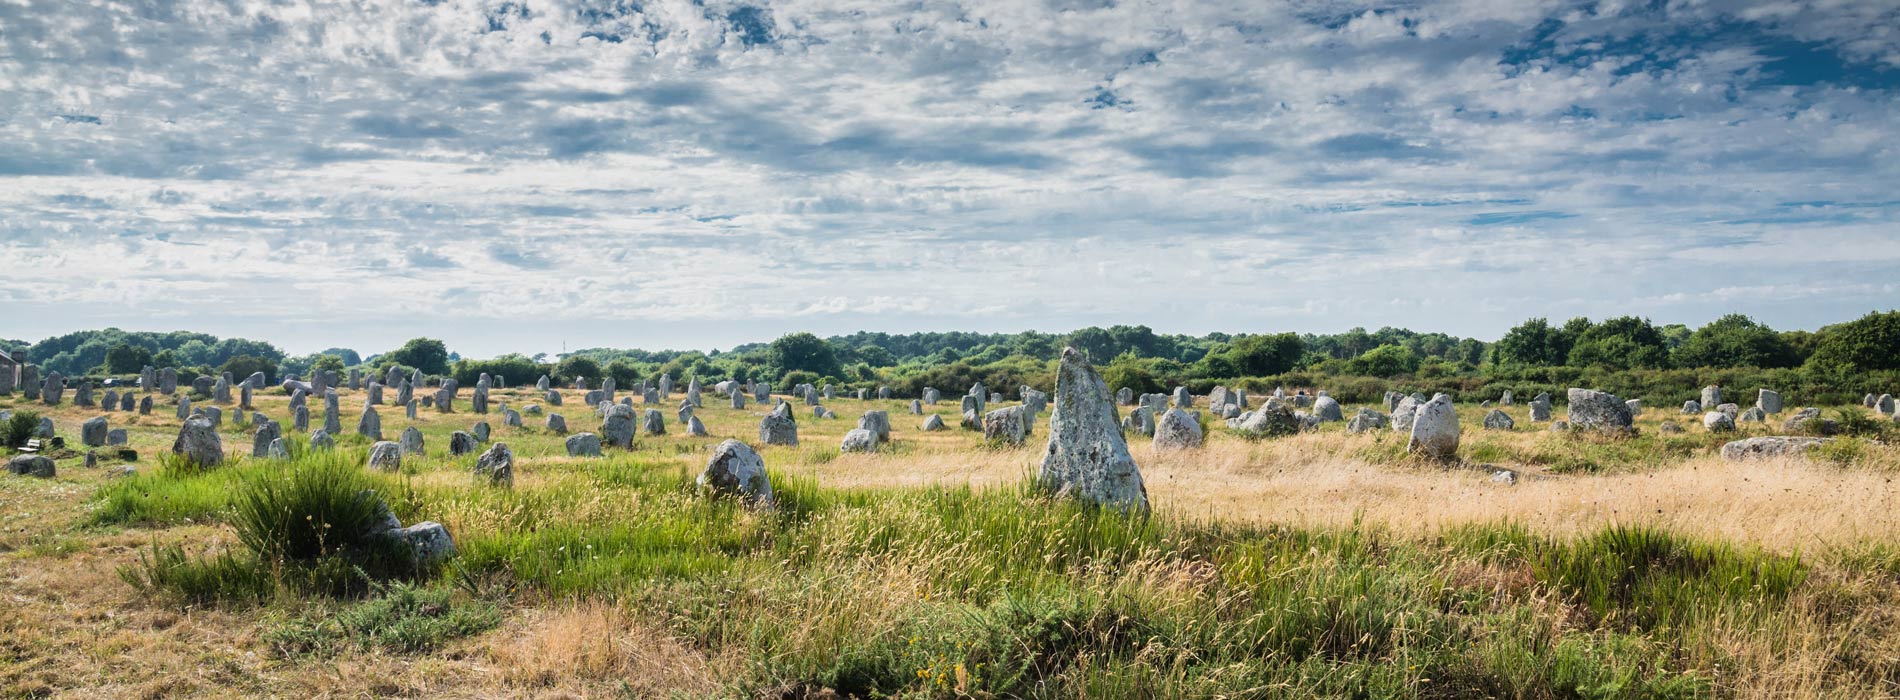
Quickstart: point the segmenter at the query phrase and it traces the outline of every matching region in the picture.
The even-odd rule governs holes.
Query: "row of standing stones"
[[[1160,451],[1198,448],[1205,441],[1195,396],[1184,386],[1168,394],[1140,394],[1123,387],[1111,398],[1100,376],[1072,347],[1063,352],[1039,482],[1053,493],[1144,513],[1149,506],[1138,468],[1128,455],[1124,434],[1141,433]],[[1408,451],[1433,459],[1455,461],[1460,438],[1459,420],[1449,395],[1386,393],[1386,413],[1363,407],[1350,419],[1327,392],[1289,394],[1279,388],[1254,410],[1245,391],[1221,386],[1205,397],[1213,412],[1238,433],[1249,436],[1288,435],[1340,420],[1354,433],[1388,428],[1408,434]],[[403,454],[423,454],[423,435],[412,426],[396,441],[383,441],[376,406],[383,404],[385,387],[395,386],[396,401],[413,418],[419,405],[450,413],[460,388],[453,378],[429,378],[437,388],[432,396],[413,396],[426,380],[419,372],[404,377],[394,369],[380,382],[350,371],[346,386],[368,392],[355,430],[373,441],[368,465],[381,470],[399,470]],[[618,389],[611,377],[592,391],[584,377],[573,382],[602,418],[600,432],[569,435],[564,445],[571,456],[599,456],[606,446],[631,447],[636,431],[658,436],[667,432],[665,416],[651,407],[636,418],[630,396],[614,401]],[[985,410],[1004,399],[978,383],[961,398],[962,427],[983,432],[987,441],[1011,446],[1023,444],[1052,397],[1025,385],[1018,405]],[[772,496],[762,457],[741,440],[726,440],[716,447],[697,481],[703,489],[770,505]],[[1552,422],[1552,429],[1630,433],[1641,402],[1587,389],[1568,390],[1568,420]],[[306,382],[290,377],[279,386],[290,396],[293,429],[308,430],[307,396],[321,395],[325,402],[325,426],[311,433],[310,446],[326,450],[341,431],[337,374],[331,371]],[[179,399],[178,414],[185,419],[172,451],[203,466],[220,464],[225,456],[218,432],[223,410],[216,406],[192,406],[189,397]],[[1761,421],[1781,411],[1781,395],[1763,388],[1748,411],[1721,401],[1722,389],[1712,385],[1682,407],[1683,414],[1703,413],[1709,431],[1733,430],[1735,422]],[[1734,460],[1801,454],[1828,440],[1824,437],[1774,436],[1728,442],[1721,455]],[[842,452],[875,452],[891,438],[891,421],[885,410],[866,411],[839,444]],[[234,384],[232,376],[200,377],[193,387],[216,403],[232,403],[231,387],[238,386],[241,424],[253,393],[267,381],[260,372]],[[759,442],[769,445],[798,445],[797,426],[791,403],[781,399],[760,421]],[[512,485],[514,457],[507,444],[497,442],[477,457],[472,473],[489,484]],[[262,413],[254,413],[253,458],[287,458],[283,427]],[[440,524],[427,523],[410,528],[390,528],[415,544],[419,555],[436,556],[453,548]],[[769,384],[723,381],[712,388],[742,410],[749,395],[760,404],[771,400]],[[690,436],[708,435],[693,410],[702,405],[702,387],[693,379],[675,415]],[[103,415],[82,424],[82,442],[88,446],[125,444],[124,429],[109,430]],[[838,395],[830,385],[800,384],[791,391],[821,419],[837,417],[818,402]],[[454,432],[449,445],[451,455],[471,454],[490,438],[490,425],[478,421],[469,432]],[[1803,409],[1783,424],[1791,431],[1830,433],[1832,425],[1814,409]],[[12,473],[51,477],[55,472],[50,458],[23,454],[7,464]],[[162,394],[177,391],[174,369],[142,372],[139,387]],[[669,376],[653,384],[642,381],[632,389],[648,404],[660,404],[675,390]],[[503,380],[483,374],[472,391],[471,409],[488,414],[489,390],[503,387]],[[135,404],[132,393],[106,391],[105,406],[151,413],[152,395]],[[39,383],[36,399],[57,406],[66,387],[56,371]],[[1528,403],[1532,421],[1551,421],[1551,397],[1542,393]],[[1485,429],[1513,430],[1514,419],[1495,408],[1484,419]],[[941,401],[940,391],[930,387],[908,406],[913,415]],[[1863,404],[1890,416],[1896,412],[1892,395],[1867,396]],[[535,385],[551,405],[561,405],[561,395],[544,375]],[[501,404],[504,425],[521,427],[521,413]],[[565,434],[565,417],[549,412],[544,427]],[[75,404],[90,406],[92,387],[88,382],[75,391]],[[919,426],[924,432],[948,429],[934,412]],[[1515,398],[1506,390],[1496,403],[1511,406]],[[51,419],[42,419],[41,434],[51,437]],[[889,400],[892,390],[881,386],[874,395]],[[869,399],[872,392],[857,388],[854,398]],[[541,415],[540,405],[528,405],[525,413]],[[1124,418],[1116,405],[1136,407]],[[1665,421],[1663,432],[1681,429]]]

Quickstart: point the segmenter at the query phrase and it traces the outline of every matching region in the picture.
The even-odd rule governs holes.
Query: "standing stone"
[[[171,395],[177,393],[178,377],[176,369],[172,367],[166,367],[159,371],[158,387],[157,391],[162,394]]]
[[[352,390],[358,390],[362,385],[362,374],[359,368],[350,368],[348,372],[347,387]]]
[[[1494,409],[1485,416],[1483,424],[1485,429],[1490,430],[1498,430],[1509,431],[1514,429],[1514,420],[1507,414],[1500,409]]]
[[[924,391],[922,400],[925,405],[937,405],[941,400],[941,392],[934,388],[927,387]]]
[[[103,417],[95,417],[82,422],[81,439],[82,444],[89,447],[105,446],[108,432],[107,420]]]
[[[502,411],[504,425],[517,428],[522,427],[522,419],[520,413],[510,408],[504,408]]]
[[[584,432],[567,437],[564,442],[566,452],[569,456],[576,457],[590,456],[597,457],[602,455],[602,443],[600,437],[593,433]]]
[[[607,444],[619,447],[630,447],[636,431],[632,408],[621,404],[611,404],[604,414],[600,434]]]
[[[456,431],[451,434],[449,442],[449,452],[451,456],[459,456],[471,453],[478,449],[479,443],[474,436],[462,431]]]
[[[1344,421],[1343,410],[1339,403],[1331,397],[1322,395],[1316,399],[1313,408],[1313,414],[1320,422],[1329,422]]]
[[[184,397],[180,397],[176,412],[177,418],[183,420],[189,418],[192,412],[191,399],[188,396]]]
[[[488,414],[489,393],[486,386],[478,384],[473,391],[471,401],[471,410],[477,414]]]
[[[746,406],[746,394],[741,391],[733,391],[730,396],[730,408],[736,410],[743,410]]]
[[[550,379],[547,375],[543,374],[536,380],[535,387],[537,391],[545,392],[548,391],[551,385]]]
[[[434,406],[439,413],[453,413],[452,404],[455,393],[451,388],[444,387],[439,389],[434,396]]]
[[[1705,414],[1703,418],[1704,427],[1711,432],[1730,432],[1736,430],[1735,421],[1729,414],[1718,411],[1713,411]]]
[[[266,421],[258,424],[254,433],[253,448],[253,458],[268,458],[271,454],[270,449],[274,440],[280,442],[283,435],[280,425],[274,421]]]
[[[116,410],[119,404],[119,394],[114,390],[107,389],[103,393],[101,404],[104,410],[108,412]]]
[[[1498,402],[1498,405],[1503,406],[1510,406],[1514,405],[1514,393],[1510,390],[1504,390]]]
[[[42,416],[34,433],[34,437],[49,439],[55,437],[55,424],[51,417]]]
[[[93,390],[92,382],[88,381],[80,384],[75,393],[75,405],[81,407],[94,407],[94,401],[92,394]]]
[[[689,418],[686,428],[686,435],[694,437],[708,437],[709,433],[703,423],[698,417],[694,416]]]
[[[781,412],[776,409],[761,419],[759,432],[761,442],[770,445],[796,446],[798,444],[797,427],[795,421],[789,416],[789,412]]]
[[[927,432],[946,431],[947,427],[939,414],[931,414],[921,423],[920,430]]]
[[[1154,450],[1163,451],[1199,448],[1203,443],[1203,431],[1197,419],[1192,415],[1178,408],[1173,408],[1162,415],[1156,424],[1152,445]]]
[[[1041,488],[1059,496],[1075,498],[1127,511],[1149,512],[1149,503],[1140,472],[1129,453],[1116,419],[1114,406],[1105,383],[1079,351],[1071,347],[1063,350],[1059,368],[1047,449],[1038,475]]]
[[[63,375],[56,371],[52,371],[47,374],[40,391],[42,403],[49,406],[58,406],[63,400],[63,395],[65,387]]]
[[[663,374],[658,381],[658,391],[663,396],[670,396],[673,388],[673,383],[672,378],[668,375]]]
[[[1116,398],[1118,404],[1122,406],[1127,406],[1132,405],[1134,398],[1134,393],[1132,389],[1127,387],[1123,387],[1117,391]]]
[[[545,429],[556,434],[566,433],[568,429],[564,417],[560,414],[551,413],[547,415],[544,425]]]
[[[133,411],[135,407],[135,396],[129,391],[121,395],[119,410],[127,412]]]
[[[1700,402],[1702,406],[1714,406],[1723,403],[1722,398],[1722,388],[1716,385],[1705,386],[1701,391],[1701,398]]]
[[[1026,412],[1021,405],[992,410],[982,416],[982,421],[985,440],[994,443],[1009,446],[1017,446],[1023,444],[1027,436],[1027,424],[1024,417]],[[1106,391],[1104,390],[1104,397],[1106,401]]]
[[[1695,400],[1689,400],[1684,402],[1680,410],[1681,415],[1691,415],[1698,414],[1703,412],[1703,404]]]
[[[478,442],[488,443],[491,434],[491,427],[486,421],[481,421],[473,424],[469,432]]]
[[[1423,402],[1411,396],[1406,396],[1399,400],[1393,412],[1391,424],[1394,431],[1404,433],[1409,435],[1412,429],[1415,417]]]
[[[425,450],[424,434],[414,426],[409,426],[404,430],[399,439],[399,444],[403,453],[418,455],[424,454]]]
[[[186,420],[182,426],[172,448],[173,452],[201,467],[210,467],[220,465],[223,460],[222,444],[213,424],[209,419],[193,417]]]
[[[368,383],[366,390],[367,392],[366,401],[372,404],[380,405],[384,403],[383,399],[384,387],[380,382],[372,381]]]
[[[13,457],[6,463],[6,471],[14,475],[48,479],[54,478],[58,474],[55,461],[43,455],[35,454],[22,454]]]
[[[1285,400],[1275,397],[1269,399],[1258,409],[1236,426],[1237,430],[1248,435],[1258,437],[1276,437],[1294,434],[1301,429],[1301,421]]]
[[[413,421],[417,418],[418,406],[420,402],[413,399],[403,403],[406,418]]]
[[[697,487],[702,493],[740,498],[749,503],[770,506],[775,496],[761,456],[751,448],[738,440],[727,439],[715,448],[706,466],[696,480]]]
[[[138,388],[144,392],[149,393],[157,391],[157,376],[156,369],[150,365],[146,365],[141,368],[138,384]]]
[[[889,442],[891,435],[891,424],[887,412],[882,410],[871,410],[864,413],[858,422],[857,427],[868,430],[875,434],[880,442]]]
[[[368,466],[372,469],[385,472],[395,472],[400,470],[403,451],[397,443],[386,441],[378,441],[372,445],[368,460]]]
[[[760,403],[764,403],[769,401],[771,395],[769,383],[761,382],[754,387],[754,400]]]
[[[1774,414],[1781,412],[1782,403],[1780,394],[1775,391],[1767,389],[1760,389],[1758,392],[1758,400],[1756,406],[1765,413]]]
[[[1346,431],[1351,434],[1358,434],[1386,427],[1388,420],[1385,415],[1369,408],[1361,408],[1355,416],[1347,422]]]
[[[220,376],[213,385],[211,393],[213,402],[222,405],[232,403],[231,390],[231,383],[228,378]]]
[[[666,422],[661,412],[657,409],[646,409],[643,421],[643,429],[646,434],[651,435],[662,435],[666,434]]]
[[[876,453],[880,441],[872,431],[859,428],[848,431],[842,438],[840,448],[840,453]]]
[[[563,406],[563,401],[562,394],[558,391],[554,390],[549,390],[544,397],[545,401],[551,406]]]
[[[683,425],[693,416],[695,407],[690,401],[682,400],[676,411],[676,418],[679,423]]]
[[[1429,458],[1444,461],[1455,460],[1460,436],[1460,428],[1455,410],[1449,397],[1443,394],[1439,394],[1419,408],[1414,418],[1407,447],[1408,451]]]
[[[154,400],[151,395],[147,395],[140,398],[137,410],[140,415],[150,415],[154,406]]]
[[[325,416],[324,429],[332,435],[338,435],[342,433],[340,404],[339,398],[334,391],[326,391],[324,396]]]
[[[512,451],[506,443],[497,442],[479,457],[474,468],[474,474],[479,478],[484,476],[491,485],[504,486],[512,486],[512,473],[514,458]]]
[[[222,427],[223,423],[223,414],[221,408],[214,406],[205,406],[196,409],[196,412],[210,420],[214,426]]]
[[[397,393],[396,400],[398,404],[408,404],[415,398],[414,393],[414,387],[405,379],[396,385],[397,389]]]
[[[913,399],[909,402],[908,409],[909,413],[913,415],[923,415],[923,405],[921,401]]]
[[[374,441],[382,440],[380,416],[373,406],[365,406],[364,410],[359,419],[356,430],[358,434],[369,438]]]
[[[244,384],[239,387],[239,407],[244,410],[253,410],[253,390],[249,384]]]
[[[1878,413],[1885,415],[1896,415],[1896,405],[1894,396],[1891,394],[1882,394],[1875,400],[1875,407]]]
[[[1765,422],[1768,414],[1758,406],[1743,411],[1735,420],[1738,422],[1753,422],[1758,423]]]
[[[1572,388],[1567,391],[1568,405],[1567,423],[1573,429],[1615,433],[1634,433],[1632,416],[1627,404],[1613,394],[1578,388]]]

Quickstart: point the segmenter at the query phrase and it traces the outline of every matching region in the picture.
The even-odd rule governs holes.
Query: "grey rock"
[[[1681,415],[1693,415],[1702,413],[1702,405],[1699,401],[1693,400],[1689,400],[1684,402],[1680,410]]]
[[[936,414],[931,414],[925,418],[919,429],[926,432],[933,432],[947,430],[946,426],[940,415]]]
[[[1736,428],[1735,421],[1728,413],[1718,411],[1706,412],[1703,418],[1704,428],[1711,432],[1733,432]]]
[[[1711,406],[1718,405],[1723,403],[1722,397],[1723,393],[1721,387],[1714,385],[1704,387],[1701,391],[1700,402],[1701,406]]]
[[[425,521],[401,529],[388,531],[389,535],[406,544],[413,553],[415,562],[420,566],[426,567],[433,566],[454,556],[457,551],[447,529],[442,525],[433,521]]]
[[[545,420],[545,429],[558,434],[567,432],[568,428],[564,418],[561,414],[549,413]]]
[[[598,435],[588,432],[584,432],[569,436],[564,443],[567,454],[574,457],[588,456],[597,457],[602,455],[602,441]]]
[[[1367,432],[1384,428],[1388,425],[1389,421],[1386,415],[1369,408],[1361,408],[1353,418],[1347,421],[1346,429],[1348,433],[1355,434]]]
[[[1508,431],[1513,430],[1515,426],[1514,421],[1510,416],[1500,409],[1494,409],[1485,415],[1483,425],[1486,430],[1499,430]]]
[[[867,453],[873,453],[877,451],[879,441],[874,432],[861,428],[848,431],[844,436],[840,445],[840,451],[846,453],[856,452]]]
[[[703,423],[697,416],[689,417],[687,425],[685,429],[688,436],[699,437],[708,437],[709,433]]]
[[[420,430],[413,426],[408,426],[402,433],[399,440],[399,446],[404,454],[421,455],[425,453],[425,442],[424,437]]]
[[[1781,396],[1778,392],[1767,389],[1760,389],[1758,392],[1758,398],[1756,406],[1763,412],[1769,414],[1776,414],[1781,412],[1782,404]]]
[[[283,432],[279,424],[273,421],[267,421],[257,425],[253,435],[253,448],[252,457],[257,458],[267,458],[271,456],[270,449],[273,442],[281,441]]]
[[[632,408],[615,403],[605,414],[599,434],[607,444],[620,447],[630,447],[636,432]]]
[[[449,446],[449,453],[453,456],[459,456],[475,452],[479,447],[479,443],[474,436],[462,431],[456,431],[450,435]]]
[[[107,446],[122,446],[127,444],[128,440],[128,434],[126,429],[121,428],[110,430],[107,435]]]
[[[328,433],[320,429],[311,433],[309,440],[309,445],[312,450],[326,450],[333,449],[335,445],[334,438]]]
[[[1788,457],[1793,458],[1805,457],[1808,451],[1833,441],[1828,438],[1781,436],[1750,438],[1727,443],[1721,449],[1722,458],[1729,461],[1742,461]]]
[[[380,441],[382,437],[381,423],[379,415],[373,406],[365,406],[357,424],[356,430],[358,434],[367,437],[373,441]]]
[[[1300,421],[1286,401],[1276,398],[1269,398],[1261,407],[1239,422],[1236,430],[1244,434],[1257,437],[1277,437],[1295,434],[1301,429]]]
[[[221,441],[213,423],[205,418],[195,417],[186,420],[182,426],[172,448],[173,452],[200,466],[208,467],[220,465],[224,458]]]
[[[54,460],[39,454],[23,454],[12,457],[8,462],[6,466],[8,473],[15,475],[50,479],[56,477],[57,471]]]
[[[1189,408],[1193,406],[1193,398],[1188,389],[1184,386],[1177,386],[1172,393],[1172,405],[1177,408]]]
[[[754,449],[737,440],[727,439],[715,447],[706,466],[696,480],[697,487],[704,493],[741,498],[754,504],[770,505],[775,497],[762,457]]]
[[[666,434],[666,422],[662,413],[657,409],[646,409],[643,421],[643,431],[649,435],[662,435]]]
[[[1025,410],[1019,405],[994,410],[984,414],[982,420],[985,439],[993,443],[1014,446],[1023,444],[1027,435],[1027,425],[1024,419]]]
[[[478,442],[487,443],[492,433],[490,425],[484,421],[473,423],[469,432]]]
[[[1449,396],[1439,394],[1419,408],[1414,418],[1408,445],[1408,451],[1428,458],[1446,461],[1456,460],[1460,437],[1460,428],[1455,410]]]
[[[1344,420],[1342,407],[1336,400],[1329,396],[1319,396],[1314,402],[1312,414],[1321,422],[1332,422]]]
[[[1424,402],[1413,397],[1407,396],[1399,400],[1393,412],[1391,423],[1393,430],[1397,432],[1409,434],[1417,412]]]
[[[514,455],[506,443],[497,442],[478,458],[473,473],[479,478],[485,476],[491,485],[512,486],[513,478]]]
[[[1203,443],[1203,432],[1199,422],[1190,413],[1174,407],[1162,415],[1156,424],[1152,444],[1153,450],[1162,451],[1192,449],[1201,447]]]
[[[97,447],[106,445],[108,426],[105,417],[94,417],[83,422],[81,432],[81,444],[90,447]]]
[[[378,441],[373,444],[369,453],[368,466],[373,469],[386,472],[394,472],[399,471],[401,464],[402,449],[398,443],[387,441]]]
[[[1610,433],[1630,433],[1634,431],[1633,418],[1627,405],[1619,398],[1610,393],[1578,388],[1570,388],[1567,393],[1568,403],[1568,424],[1576,429]]]
[[[1064,348],[1059,366],[1047,447],[1040,469],[1038,482],[1043,489],[1062,497],[1070,497],[1126,511],[1150,512],[1149,501],[1140,472],[1128,451],[1119,426],[1112,399],[1104,382],[1081,353],[1073,348]]]
[[[796,446],[798,444],[797,425],[788,414],[781,414],[776,411],[761,418],[759,433],[761,442],[768,445]]]
[[[886,442],[890,440],[891,432],[891,424],[887,412],[882,410],[871,410],[864,413],[858,421],[857,427],[871,431],[880,442]]]

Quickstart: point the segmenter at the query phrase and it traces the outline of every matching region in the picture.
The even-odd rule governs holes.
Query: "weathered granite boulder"
[[[642,426],[644,434],[653,435],[666,435],[666,422],[662,413],[657,409],[646,409],[643,415]]]
[[[473,471],[477,478],[485,477],[490,485],[512,486],[513,476],[514,456],[507,443],[496,442],[478,458]]]
[[[1760,406],[1755,406],[1743,411],[1735,420],[1738,422],[1747,422],[1762,423],[1766,421],[1767,413]]]
[[[449,453],[453,456],[459,456],[472,453],[479,449],[479,443],[474,436],[462,431],[456,431],[451,434],[449,442]]]
[[[1385,428],[1389,421],[1386,415],[1369,408],[1361,408],[1353,418],[1347,421],[1346,429],[1348,433],[1357,434]]]
[[[1417,412],[1424,402],[1411,396],[1401,397],[1394,409],[1391,418],[1392,429],[1396,432],[1409,434]]]
[[[880,441],[872,430],[857,428],[849,431],[844,435],[840,445],[840,451],[844,453],[858,452],[863,453],[876,453]]]
[[[379,441],[372,445],[368,459],[368,466],[373,469],[386,472],[395,472],[400,470],[401,464],[402,448],[397,442]]]
[[[1633,417],[1624,401],[1610,393],[1571,387],[1567,392],[1568,410],[1567,422],[1573,429],[1626,434],[1634,432]]]
[[[569,456],[588,456],[597,457],[602,455],[602,442],[599,436],[593,433],[585,432],[568,436],[564,443],[566,451]]]
[[[205,467],[217,466],[222,463],[224,457],[221,440],[214,425],[208,418],[194,417],[186,420],[182,426],[171,450],[198,466]]]
[[[81,432],[81,443],[86,446],[91,447],[105,446],[108,432],[107,420],[103,417],[94,417],[83,422]]]
[[[1177,408],[1171,409],[1161,416],[1156,425],[1151,448],[1157,451],[1163,451],[1199,448],[1203,443],[1203,431],[1198,420],[1188,412]]]
[[[600,431],[600,436],[609,446],[630,447],[637,431],[632,408],[619,404],[612,404],[606,411]]]
[[[54,478],[57,474],[56,463],[52,459],[42,455],[34,454],[23,454],[12,457],[7,463],[6,468],[8,473],[15,475],[42,478]]]
[[[468,432],[479,442],[487,443],[492,433],[492,427],[485,421],[480,421],[473,424]]]
[[[1028,425],[1025,416],[1026,412],[1021,405],[992,410],[984,415],[982,421],[985,440],[995,444],[1014,446],[1023,444],[1027,436]]]
[[[709,433],[703,423],[697,416],[690,417],[685,428],[686,434],[693,437],[708,437]]]
[[[129,436],[127,430],[123,428],[108,430],[107,439],[107,446],[122,446],[127,444]]]
[[[359,435],[363,435],[373,441],[382,441],[382,434],[380,416],[373,406],[366,405],[359,419],[356,429]]]
[[[309,446],[311,450],[329,450],[335,448],[335,442],[333,437],[328,433],[320,429],[311,433],[309,439]]]
[[[1699,401],[1693,400],[1689,400],[1684,402],[1680,410],[1681,415],[1693,415],[1703,413],[1702,405]]]
[[[1408,445],[1408,451],[1429,458],[1444,461],[1456,460],[1460,437],[1460,428],[1455,410],[1449,397],[1443,394],[1439,394],[1419,408],[1414,417]]]
[[[1322,395],[1315,399],[1311,414],[1322,422],[1334,422],[1344,420],[1342,407],[1336,400],[1329,396]]]
[[[1539,398],[1532,401],[1528,405],[1530,416],[1532,422],[1540,422],[1551,421],[1553,410],[1551,403],[1546,399]]]
[[[933,413],[926,417],[920,426],[920,430],[927,432],[933,432],[947,430],[947,427],[940,415]]]
[[[1148,513],[1150,506],[1140,471],[1127,450],[1106,385],[1082,354],[1073,348],[1064,348],[1059,366],[1047,447],[1037,480],[1042,488],[1059,496],[1075,498],[1128,512]]]
[[[562,414],[551,413],[546,416],[544,423],[545,430],[558,434],[567,433],[568,427]]]
[[[1776,414],[1781,412],[1782,404],[1781,396],[1778,392],[1764,388],[1758,390],[1758,398],[1756,407],[1765,413],[1770,414]]]
[[[886,411],[880,410],[871,410],[864,413],[858,422],[857,427],[868,430],[874,433],[880,442],[889,442],[891,433],[891,424]]]
[[[1703,425],[1709,432],[1733,432],[1736,428],[1734,419],[1726,413],[1718,411],[1706,412],[1703,418]]]
[[[697,487],[704,493],[719,496],[736,497],[757,505],[770,505],[774,497],[772,487],[761,456],[749,446],[737,440],[729,439],[719,444],[714,450],[706,466],[696,480]]]
[[[761,418],[759,433],[761,442],[770,445],[796,446],[798,444],[797,425],[788,414],[781,414],[776,411]]]
[[[1240,421],[1236,429],[1240,433],[1255,437],[1276,437],[1292,435],[1300,431],[1301,422],[1287,402],[1278,398],[1269,398],[1262,406]]]
[[[1771,436],[1750,438],[1726,443],[1721,450],[1721,455],[1727,461],[1742,461],[1788,457],[1793,458],[1805,457],[1808,451],[1828,443],[1833,439],[1826,438],[1783,436]]]
[[[1839,432],[1839,425],[1835,420],[1822,418],[1820,408],[1803,408],[1783,423],[1783,430],[1787,432],[1816,436],[1830,436]]]
[[[253,436],[253,450],[252,457],[257,458],[269,458],[271,445],[274,441],[280,441],[283,436],[281,426],[274,421],[267,421],[258,423]]]
[[[1499,430],[1508,431],[1513,430],[1515,426],[1514,421],[1509,415],[1500,409],[1494,409],[1485,415],[1483,425],[1486,430]]]
[[[414,426],[408,426],[401,434],[398,443],[401,449],[402,453],[418,455],[425,454],[425,443],[423,434]]]

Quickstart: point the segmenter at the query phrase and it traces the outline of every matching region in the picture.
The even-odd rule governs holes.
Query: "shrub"
[[[32,411],[15,411],[7,421],[0,423],[0,445],[15,448],[21,447],[34,436],[40,421],[39,413]]]

